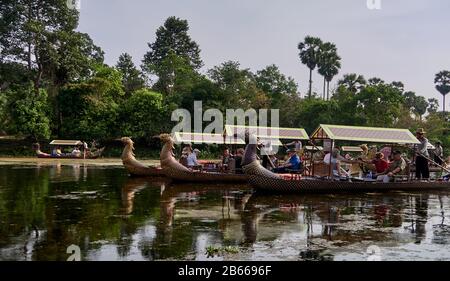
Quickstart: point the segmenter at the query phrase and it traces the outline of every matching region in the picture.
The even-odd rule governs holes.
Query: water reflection
[[[111,167],[103,168],[80,165],[31,166],[0,166],[0,260],[67,260],[66,248],[72,244],[79,245],[82,250],[82,258],[86,260],[156,260],[179,259],[208,260],[363,260],[368,258],[367,247],[375,245],[381,248],[383,259],[390,260],[414,259],[450,259],[449,193],[384,193],[325,195],[267,195],[254,193],[247,186],[233,186],[185,184],[175,184],[159,179],[128,178],[123,169]],[[206,256],[206,247],[211,246],[233,246],[239,251],[212,257]]]

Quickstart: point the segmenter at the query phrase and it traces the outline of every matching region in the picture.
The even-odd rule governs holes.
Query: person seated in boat
[[[188,165],[187,159],[189,155],[193,153],[193,149],[191,144],[189,144],[185,146],[182,151],[179,162],[183,165],[187,167]]]
[[[231,160],[233,156],[230,152],[229,148],[225,148],[221,157],[222,162],[221,165],[221,170],[223,170],[224,171],[229,169],[229,167]]]
[[[375,155],[375,159],[371,160],[367,160],[361,159],[359,160],[364,164],[370,164],[374,165],[374,170],[376,173],[374,174],[374,178],[376,178],[376,174],[381,174],[385,172],[389,167],[389,163],[388,161],[384,159],[384,154],[380,152],[377,152]]]
[[[292,172],[301,171],[301,163],[302,165],[300,158],[294,149],[289,149],[288,151],[287,149],[288,157],[289,157],[285,164],[284,164],[279,167],[272,170],[276,173],[287,173],[288,171]]]
[[[450,155],[446,160],[445,162],[444,160],[443,166],[445,169],[450,170]],[[446,175],[442,178],[446,181],[450,181],[450,173]]]
[[[62,156],[62,152],[60,147],[59,146],[55,146],[57,147],[54,147],[52,151],[51,156]]]
[[[71,155],[75,157],[79,157],[81,156],[81,152],[79,148],[80,147],[74,147],[73,151],[72,149]]]
[[[196,168],[200,166],[201,166],[198,161],[198,155],[200,154],[200,150],[196,149],[194,149],[187,157],[187,166],[192,169]]]
[[[241,174],[243,173],[242,166],[242,161],[244,156],[245,150],[242,148],[241,148],[236,151],[235,160],[235,173],[237,174]]]
[[[324,163],[328,165],[331,165],[331,169],[333,177],[334,178],[336,179],[347,178],[349,177],[348,173],[343,169],[341,165],[341,161],[344,159],[345,161],[345,158],[340,155],[340,149],[338,148],[334,148],[331,153],[328,153],[324,158]]]
[[[406,171],[407,165],[407,163],[403,157],[400,151],[395,151],[393,155],[393,160],[385,171],[377,174],[377,181],[381,181],[385,183],[391,182],[394,178],[394,176],[398,175],[402,175]]]

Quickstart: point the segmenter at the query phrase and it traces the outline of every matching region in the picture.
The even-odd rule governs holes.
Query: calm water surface
[[[404,193],[279,196],[255,194],[247,186],[195,185],[174,185],[158,180],[129,178],[121,167],[98,167],[78,165],[28,166],[2,165],[0,169],[0,260],[66,260],[69,256],[66,248],[73,244],[81,247],[81,260],[339,260],[450,260],[450,193]],[[208,256],[206,249],[210,246],[233,249],[233,251],[222,251],[212,257]]]

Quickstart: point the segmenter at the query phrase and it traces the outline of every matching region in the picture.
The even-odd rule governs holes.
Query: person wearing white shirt
[[[193,152],[188,155],[187,160],[187,166],[191,168],[199,165],[197,158],[197,157],[200,152],[198,149],[194,149]]]

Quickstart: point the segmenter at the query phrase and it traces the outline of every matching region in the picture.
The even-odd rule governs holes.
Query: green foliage
[[[32,87],[30,87],[21,89],[14,93],[17,99],[11,103],[11,108],[14,124],[15,132],[27,136],[31,137],[35,140],[42,139],[48,139],[50,136],[50,131],[49,108],[47,100],[47,95],[45,90],[40,90],[38,95],[36,95]]]
[[[156,31],[156,42],[148,44],[150,49],[145,55],[143,61],[143,67],[148,73],[157,75],[161,79],[165,79],[168,61],[164,61],[170,56],[173,58],[169,61],[173,61],[174,56],[182,58],[188,66],[195,70],[199,69],[203,65],[200,55],[200,49],[197,43],[191,39],[188,33],[189,29],[188,21],[173,17],[169,17],[161,27]]]
[[[65,137],[89,139],[106,139],[116,137],[119,133],[119,128],[115,125],[119,115],[119,103],[124,93],[121,82],[122,78],[121,74],[116,70],[112,68],[103,66],[99,66],[96,72],[92,78],[85,82],[74,84],[69,84],[61,90],[58,98],[61,111],[62,126],[61,131],[61,135]]]
[[[141,89],[145,87],[145,81],[141,72],[136,67],[132,60],[131,54],[124,53],[120,56],[115,68],[120,71],[122,75],[122,83],[124,87],[126,95],[129,96],[135,91]]]
[[[208,75],[221,91],[223,109],[230,108],[241,108],[245,109],[249,108],[253,108],[257,109],[265,107],[269,104],[269,99],[264,91],[258,88],[254,74],[248,69],[240,69],[240,65],[238,62],[228,61],[209,70]]]
[[[312,94],[312,72],[318,64],[320,60],[320,49],[322,45],[322,40],[319,38],[308,36],[306,36],[303,42],[298,43],[299,55],[300,59],[302,63],[306,65],[310,70],[309,93],[308,97],[311,98]]]
[[[317,128],[319,124],[336,124],[335,117],[338,110],[337,103],[333,100],[328,102],[321,99],[313,98],[308,98],[310,99],[305,99],[300,102],[299,107],[297,114],[294,118],[296,121],[296,127],[300,127],[305,128],[307,132],[311,133]]]
[[[261,70],[256,73],[255,78],[256,84],[258,88],[266,93],[271,100],[271,104],[272,108],[279,108],[282,103],[282,99],[287,96],[292,95],[296,95],[298,90],[296,83],[292,77],[287,77],[280,72],[279,68],[275,65],[270,65],[265,68]]]
[[[163,96],[159,93],[152,92],[146,89],[141,89],[132,94],[132,95],[123,105],[121,112],[122,134],[127,136],[131,136],[135,138],[149,138],[154,135],[161,133],[161,125],[164,114]]]

